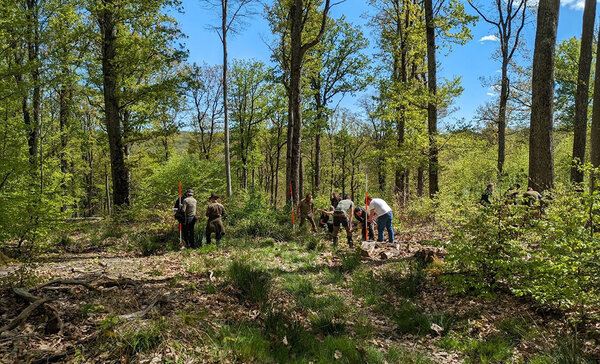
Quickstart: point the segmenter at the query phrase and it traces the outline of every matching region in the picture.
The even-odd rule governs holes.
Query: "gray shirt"
[[[182,205],[182,209],[186,217],[196,216],[197,201],[194,198],[190,196],[191,197],[186,197],[183,201]]]
[[[351,211],[354,207],[354,205],[353,201],[349,199],[345,199],[340,201],[334,211],[334,213],[345,213],[343,214],[347,217],[351,215]]]

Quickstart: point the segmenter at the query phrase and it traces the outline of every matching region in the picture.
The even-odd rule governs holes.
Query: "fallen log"
[[[382,259],[390,259],[394,257],[399,256],[401,252],[397,249],[391,249],[389,250],[388,250],[381,252],[379,256],[381,260]]]

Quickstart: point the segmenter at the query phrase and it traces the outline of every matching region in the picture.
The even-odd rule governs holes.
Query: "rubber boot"
[[[333,246],[334,248],[337,247],[338,239],[338,237],[333,237]]]
[[[206,234],[206,245],[210,245],[211,243],[211,234]]]
[[[217,234],[216,241],[216,247],[219,247],[221,243],[221,240],[224,234],[225,233],[220,233],[222,234]]]
[[[348,242],[349,247],[352,248],[353,248],[353,241],[352,236],[348,236],[347,240]]]

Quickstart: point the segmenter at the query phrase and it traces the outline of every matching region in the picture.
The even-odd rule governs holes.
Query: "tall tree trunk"
[[[232,194],[231,170],[230,151],[230,145],[228,105],[228,83],[227,81],[228,65],[227,36],[228,26],[227,22],[228,0],[222,0],[222,35],[223,57],[223,101],[224,123],[225,151],[226,176],[227,190],[227,195],[229,198]]]
[[[321,130],[318,130],[315,136],[315,157],[314,169],[315,167],[314,176],[314,183],[315,197],[320,194],[321,186]],[[321,115],[317,118],[322,117]]]
[[[600,42],[597,42],[596,56],[594,85],[593,106],[591,126],[591,161],[594,168],[600,168],[600,62],[598,61],[600,58]],[[591,182],[592,182],[591,188],[596,189],[598,185],[595,181],[598,177],[595,175]],[[598,36],[600,40],[600,31],[599,29]]]
[[[39,129],[41,117],[41,100],[39,60],[39,12],[37,0],[27,0],[27,26],[28,30],[27,39],[27,44],[28,64],[31,69],[30,75],[32,84],[33,95],[32,96],[32,115],[33,119],[30,118],[29,110],[25,113],[27,106],[27,98],[24,96],[23,105],[25,123],[28,127],[28,141],[30,158],[30,162],[33,167],[32,171],[35,171],[38,160]]]
[[[553,142],[553,113],[554,79],[555,47],[559,10],[559,0],[539,0],[536,36],[533,63],[531,116],[530,127],[529,173],[529,186],[538,191],[542,191],[552,188],[554,183]]]
[[[113,200],[115,206],[129,205],[129,194],[128,171],[125,162],[119,110],[119,101],[117,93],[117,72],[115,63],[116,61],[116,52],[117,32],[114,13],[112,9],[113,4],[112,0],[106,0],[106,8],[102,10],[99,21],[102,35],[102,68],[103,76],[104,108],[109,144],[111,164],[111,170],[113,186]]]
[[[292,28],[291,38],[292,50],[290,77],[290,94],[289,101],[291,110],[290,119],[292,126],[292,137],[290,145],[290,181],[292,189],[292,193],[293,203],[295,204],[299,201],[300,167],[300,159],[302,135],[301,87],[302,68],[301,41],[301,28],[298,26]],[[297,15],[302,16],[301,12]]]
[[[422,197],[424,193],[424,172],[423,167],[418,167],[417,174],[417,195],[420,197]]]
[[[498,124],[498,153],[497,164],[498,176],[501,177],[503,172],[503,168],[505,161],[506,135],[506,120],[507,104],[509,96],[509,89],[508,66],[509,66],[507,56],[504,56],[505,51],[503,49],[503,58],[501,72],[501,85],[499,105]]]
[[[578,71],[577,87],[576,91],[575,102],[574,136],[571,172],[571,182],[576,183],[583,183],[583,171],[578,167],[585,162],[585,157],[587,130],[587,121],[589,94],[589,86],[592,55],[592,47],[596,8],[596,0],[586,0],[583,15],[583,20],[582,33]]]
[[[429,98],[427,112],[428,110],[428,125],[429,147],[429,196],[432,197],[439,191],[438,176],[439,165],[438,164],[437,131],[437,85],[435,29],[432,0],[425,0],[426,39],[427,45],[427,59],[428,81]]]

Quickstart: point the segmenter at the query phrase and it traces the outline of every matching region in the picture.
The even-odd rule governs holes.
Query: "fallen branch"
[[[39,306],[44,304],[50,300],[47,298],[42,298],[32,303],[24,310],[14,319],[8,324],[1,328],[0,327],[0,332],[3,332],[11,330],[17,327],[21,323],[29,317]]]
[[[161,296],[159,297],[158,297],[153,301],[143,310],[131,313],[130,314],[120,315],[119,318],[124,319],[142,318],[143,317],[153,308],[158,304],[163,303],[170,301],[173,298],[169,296]]]
[[[63,326],[63,322],[57,309],[49,303],[45,301],[44,308],[49,317],[45,329],[46,333],[51,334],[57,333],[61,331]],[[18,296],[32,303],[37,302],[43,298],[35,296],[23,288],[13,287],[13,292]]]
[[[94,282],[95,287],[101,287],[108,288],[118,286],[120,286],[118,287],[130,285],[131,286],[136,286],[137,284],[138,283],[133,280],[128,278],[122,278],[118,279],[107,279],[100,281]]]
[[[64,279],[57,279],[53,280],[37,286],[32,290],[39,290],[46,287],[54,285],[80,285],[94,291],[98,291],[98,288],[93,286],[89,283],[85,281],[80,280]]]

